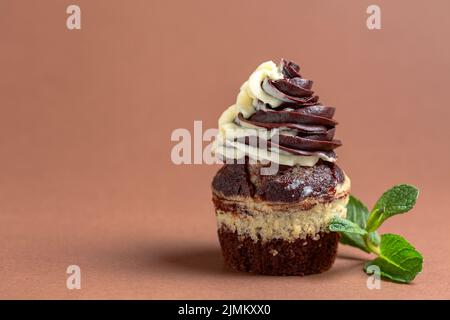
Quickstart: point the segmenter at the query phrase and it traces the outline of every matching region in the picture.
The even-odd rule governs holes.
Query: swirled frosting
[[[272,60],[261,64],[241,87],[235,104],[229,107],[219,118],[219,131],[214,148],[216,154],[223,159],[237,159],[247,156],[252,159],[274,161],[283,165],[293,165],[312,166],[316,164],[319,159],[330,162],[336,162],[336,156],[334,149],[341,145],[340,141],[334,139],[336,122],[333,118],[335,110],[333,107],[322,105],[312,89],[313,81],[302,78],[299,66],[293,62],[282,59],[278,67]]]

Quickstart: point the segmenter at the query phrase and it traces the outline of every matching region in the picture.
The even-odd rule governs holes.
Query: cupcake
[[[334,216],[345,217],[350,188],[350,180],[335,163],[337,158],[334,150],[342,144],[334,138],[336,122],[333,118],[335,109],[320,103],[319,98],[312,90],[313,81],[302,78],[299,66],[293,62],[282,59],[278,66],[271,61],[261,64],[241,87],[235,104],[228,108],[219,118],[219,133],[214,144],[214,153],[225,163],[212,180],[212,190],[217,222],[219,240],[226,265],[236,270],[271,275],[304,275],[327,271],[335,261],[340,234],[328,230],[328,224]]]

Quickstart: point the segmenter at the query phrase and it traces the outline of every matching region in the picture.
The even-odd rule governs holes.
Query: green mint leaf
[[[350,195],[349,201],[347,205],[347,219],[359,225],[362,229],[366,229],[367,220],[369,216],[369,212],[366,206],[359,200],[355,196]],[[370,252],[362,235],[353,233],[341,232],[341,237],[340,242],[345,245],[349,245],[360,249],[368,253]],[[380,242],[380,238],[377,232],[371,232],[368,236],[372,243],[377,246]]]
[[[353,234],[366,235],[367,231],[363,229],[357,224],[349,220],[335,216],[331,221],[329,225],[329,229],[332,231],[337,232],[344,232]]]
[[[375,231],[385,220],[392,216],[406,212],[413,208],[419,193],[418,189],[410,185],[403,184],[395,186],[384,193],[376,203],[368,219],[366,229],[369,232]]]
[[[350,195],[349,201],[347,205],[347,219],[356,223],[362,228],[365,228],[366,226],[367,219],[369,215],[369,212],[366,206],[358,199],[352,195]]]
[[[380,249],[380,253],[379,257],[365,264],[364,269],[367,272],[368,267],[374,265],[378,266],[382,277],[398,282],[407,283],[411,282],[422,269],[423,261],[422,255],[405,239],[399,235],[391,234],[384,234],[381,236]]]

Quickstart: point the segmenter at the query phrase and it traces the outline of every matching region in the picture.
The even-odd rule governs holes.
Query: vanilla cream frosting
[[[287,148],[279,147],[272,141],[278,141],[274,139],[268,140],[275,146],[270,146],[264,148],[244,143],[242,138],[256,136],[261,138],[266,137],[274,138],[281,134],[288,136],[296,137],[299,132],[295,129],[284,127],[273,128],[269,129],[241,121],[237,118],[240,113],[246,120],[262,108],[266,108],[273,109],[279,107],[285,101],[268,93],[263,87],[263,83],[269,81],[276,81],[284,78],[282,71],[273,61],[267,61],[258,66],[248,79],[241,87],[235,103],[223,112],[218,121],[219,131],[213,147],[213,152],[222,159],[238,159],[247,156],[251,159],[259,161],[270,161],[289,166],[299,165],[304,166],[314,166],[319,159],[331,162],[335,162],[335,157],[326,152],[322,152],[303,150],[299,152],[292,152]]]

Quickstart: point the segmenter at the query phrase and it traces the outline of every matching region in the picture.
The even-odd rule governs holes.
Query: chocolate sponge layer
[[[314,198],[323,201],[330,201],[334,199],[337,184],[342,183],[345,178],[343,171],[335,164],[324,162],[320,162],[313,167],[291,166],[280,166],[276,175],[261,175],[261,165],[255,164],[226,164],[218,171],[213,180],[212,184],[213,192],[223,197],[250,197],[257,198],[263,201],[276,202],[297,202],[307,198]]]
[[[301,276],[311,274],[320,273],[328,270],[332,265],[336,257],[338,244],[340,235],[334,232],[322,232],[318,234],[314,238],[310,237],[303,239],[298,239],[292,242],[280,239],[274,239],[264,242],[260,241],[254,242],[250,237],[242,236],[221,227],[218,231],[219,239],[224,259],[227,266],[235,270],[268,275],[292,275]]]

